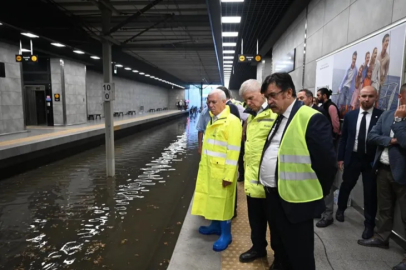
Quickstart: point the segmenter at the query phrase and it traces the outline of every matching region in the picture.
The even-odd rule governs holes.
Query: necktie
[[[365,149],[366,147],[366,115],[369,113],[365,111],[365,112],[362,113],[363,115],[360,126],[358,137],[358,147],[357,151],[361,156],[365,155],[366,151]]]
[[[273,138],[278,130],[280,125],[283,118],[283,115],[279,115],[275,122],[273,129],[271,131],[271,136],[269,138],[268,142],[270,142]]]

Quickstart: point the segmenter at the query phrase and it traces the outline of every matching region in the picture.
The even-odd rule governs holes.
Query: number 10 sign
[[[115,100],[115,84],[113,83],[106,83],[102,85],[103,99],[105,101],[111,101]]]

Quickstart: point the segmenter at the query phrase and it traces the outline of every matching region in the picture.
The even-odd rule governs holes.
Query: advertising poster
[[[358,98],[360,90],[365,86],[371,85],[377,89],[380,101],[376,103],[376,107],[385,110],[396,109],[398,103],[397,96],[401,83],[404,54],[405,35],[406,25],[401,25],[381,33],[326,58],[322,59],[317,62],[316,73],[316,89],[324,87],[332,90],[333,94],[331,100],[336,103],[340,111],[340,117],[344,117],[347,112],[360,108]]]

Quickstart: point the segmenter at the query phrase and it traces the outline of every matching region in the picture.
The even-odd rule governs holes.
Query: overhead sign
[[[260,62],[262,60],[262,56],[260,55],[253,55],[239,54],[238,57],[238,62],[241,63]]]
[[[60,95],[61,94],[57,93],[55,94],[54,95],[54,101],[56,102],[60,102]]]
[[[111,101],[115,100],[115,84],[113,83],[106,83],[102,85],[103,100],[106,101]]]
[[[38,57],[37,55],[25,56],[21,55],[17,55],[15,56],[16,62],[20,62],[24,61],[29,62],[38,62]]]

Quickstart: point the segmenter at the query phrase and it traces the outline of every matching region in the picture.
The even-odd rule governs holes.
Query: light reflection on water
[[[142,199],[156,185],[161,185],[169,181],[165,172],[174,171],[173,162],[182,162],[186,156],[188,145],[191,139],[187,137],[189,131],[187,126],[183,134],[179,135],[163,148],[161,144],[152,141],[154,136],[148,136],[149,145],[156,147],[142,148],[143,142],[138,142],[139,156],[133,160],[138,164],[144,161],[144,166],[126,170],[124,166],[118,166],[116,180],[122,184],[106,188],[104,182],[104,172],[100,167],[103,163],[103,157],[91,155],[87,155],[86,164],[82,164],[78,161],[64,168],[66,175],[63,176],[65,181],[61,181],[57,176],[60,172],[54,172],[50,166],[43,167],[41,172],[30,172],[21,177],[15,177],[14,181],[19,181],[18,185],[26,186],[22,195],[14,194],[16,200],[24,201],[22,209],[28,213],[35,213],[29,217],[31,223],[25,222],[27,230],[25,241],[29,244],[23,253],[30,254],[30,269],[60,269],[64,265],[74,264],[77,259],[76,255],[85,256],[92,254],[99,249],[94,247],[95,237],[99,235],[106,229],[110,229],[108,222],[115,219],[123,222],[128,212],[128,208],[134,200]],[[51,228],[58,230],[56,226],[61,225],[61,221],[79,225],[75,229],[75,236],[72,235],[72,230],[66,223],[66,228],[58,227],[62,234],[65,228],[71,241],[61,244],[57,242],[54,233],[47,235]],[[10,213],[9,209],[12,204],[12,199],[0,200],[0,240],[4,237],[10,238],[10,231],[2,233],[4,220]],[[127,159],[120,164],[120,153],[124,154],[123,160],[130,155],[137,155],[126,151],[126,146],[122,146],[116,151],[117,165],[128,163]],[[98,199],[99,195],[95,190],[101,186],[107,191],[109,197],[115,200],[113,204],[109,203],[107,198],[103,200]],[[15,232],[16,236],[24,231],[21,223],[13,226],[18,228]],[[35,178],[35,185],[31,187],[27,186],[26,179]],[[53,180],[51,190],[46,182],[37,179],[42,177],[48,181]],[[130,175],[135,171],[140,171],[135,178]],[[0,251],[6,249],[6,245],[0,244]],[[151,153],[155,153],[153,157],[146,160]],[[15,182],[2,184],[13,186]],[[125,179],[118,181],[119,177],[123,178],[125,174]],[[101,152],[102,148],[92,152]],[[54,215],[47,215],[49,210]],[[19,187],[10,187],[17,189],[20,193]],[[157,139],[162,141],[162,135]],[[0,259],[0,266],[4,263]],[[51,202],[47,199],[52,196]],[[98,164],[97,168],[94,164]]]

